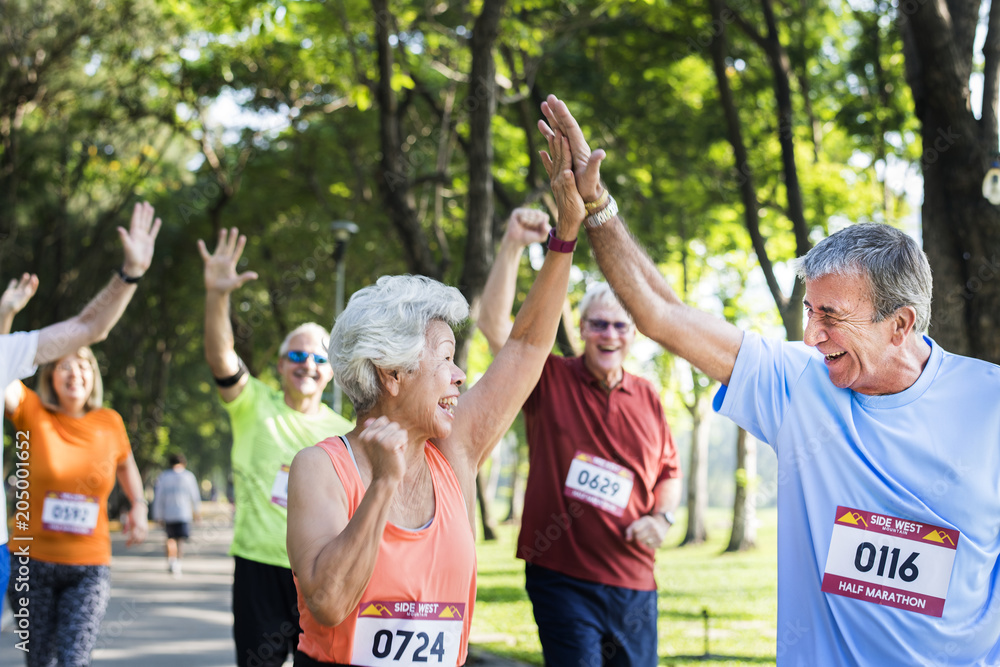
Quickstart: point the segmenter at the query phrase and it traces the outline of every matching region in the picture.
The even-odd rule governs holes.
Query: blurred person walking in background
[[[177,577],[181,574],[181,560],[183,556],[183,544],[190,536],[191,525],[193,521],[200,520],[200,507],[201,499],[197,481],[193,473],[186,469],[186,457],[181,453],[173,453],[168,458],[169,468],[161,473],[156,482],[152,510],[152,518],[163,523],[166,534],[166,555],[168,562],[168,570]]]

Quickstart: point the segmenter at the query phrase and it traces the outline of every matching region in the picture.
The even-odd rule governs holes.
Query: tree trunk
[[[412,272],[441,280],[441,271],[432,254],[428,240],[413,206],[412,184],[402,149],[402,126],[396,95],[392,88],[393,62],[393,48],[390,41],[396,21],[388,7],[388,0],[372,0],[372,7],[377,18],[375,22],[375,39],[377,48],[379,77],[375,85],[375,95],[378,102],[380,147],[382,155],[379,163],[378,184],[387,211],[398,234]]]
[[[723,0],[710,0],[712,24],[718,27],[719,34],[711,41],[710,49],[713,69],[727,127],[727,135],[733,150],[744,213],[745,224],[768,287],[777,306],[789,340],[802,340],[803,330],[801,300],[804,294],[804,284],[796,277],[791,297],[786,297],[780,287],[761,232],[759,214],[760,204],[737,107],[728,78],[726,60],[728,53],[726,26],[729,21],[724,16],[725,5]],[[802,211],[801,197],[793,154],[790,91],[788,80],[788,62],[775,32],[773,40],[763,37],[742,21],[745,30],[771,56],[779,111],[779,137],[782,147],[782,157],[790,210]],[[797,250],[802,253],[808,250],[808,235],[802,215],[794,213],[791,216],[795,230]]]
[[[738,429],[737,450],[736,491],[734,499],[733,525],[729,544],[726,548],[726,552],[745,551],[756,547],[756,511],[755,494],[751,492],[757,480],[757,441],[742,428]]]
[[[977,120],[970,109],[969,73],[973,64],[975,27],[981,3],[968,0],[956,0],[947,4],[934,2],[912,3],[912,12],[899,12],[900,29],[903,36],[907,79],[913,94],[916,113],[922,124],[924,197],[921,213],[924,248],[934,276],[933,299],[934,309],[930,332],[937,342],[949,351],[1000,363],[1000,210],[982,197],[982,181],[998,150],[997,126],[998,80],[1000,73],[1000,2],[991,6],[984,51],[982,115]]]
[[[708,538],[706,524],[708,489],[708,452],[710,429],[710,420],[713,413],[711,409],[711,392],[703,391],[697,393],[694,404],[688,408],[692,418],[691,446],[690,461],[687,473],[688,481],[687,503],[688,513],[687,531],[681,546],[703,543]],[[696,373],[692,367],[692,374]],[[696,378],[695,387],[698,387]]]
[[[469,186],[465,258],[460,286],[471,307],[471,318],[475,321],[478,317],[479,300],[493,259],[493,185],[492,172],[493,150],[491,124],[496,108],[496,67],[494,57],[494,49],[505,4],[504,0],[494,0],[483,4],[483,9],[475,23],[471,40],[472,64],[466,107],[469,112],[470,136],[468,149],[469,171]],[[477,488],[485,541],[496,539],[496,523],[487,498],[483,498],[484,482],[481,472],[477,477]],[[457,340],[456,361],[464,368],[467,363],[468,346],[471,330]]]
[[[483,527],[483,540],[496,540],[496,523],[489,508],[489,502],[485,488],[487,481],[484,474],[480,471],[476,479],[477,495]]]

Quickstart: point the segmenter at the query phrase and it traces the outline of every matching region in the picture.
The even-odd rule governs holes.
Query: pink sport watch
[[[556,238],[554,229],[550,229],[547,246],[549,250],[561,253],[572,253],[577,243],[577,239],[570,241],[566,241]]]

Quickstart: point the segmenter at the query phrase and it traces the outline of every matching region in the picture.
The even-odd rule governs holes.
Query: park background
[[[549,92],[567,100],[594,145],[609,152],[601,171],[631,228],[685,300],[749,329],[793,340],[802,338],[802,286],[790,263],[822,237],[853,222],[874,221],[897,225],[921,240],[936,276],[931,335],[948,350],[1000,363],[1000,212],[982,193],[997,160],[1000,6],[974,0],[679,0],[365,1],[1,0],[0,11],[0,279],[34,271],[42,279],[38,294],[14,323],[15,330],[34,329],[71,316],[108,281],[122,258],[115,227],[125,224],[134,201],[150,200],[164,221],[153,264],[121,322],[96,351],[104,375],[106,404],[122,414],[148,488],[173,450],[185,452],[207,495],[226,498],[229,476],[229,428],[202,354],[204,288],[196,239],[213,244],[219,229],[236,225],[249,239],[240,268],[261,274],[234,295],[232,317],[238,351],[253,373],[273,383],[278,344],[294,326],[309,319],[330,327],[343,300],[384,273],[419,273],[459,286],[475,309],[507,215],[519,204],[553,209],[540,159],[539,104]],[[773,511],[777,488],[772,452],[711,413],[710,379],[646,341],[638,341],[627,367],[656,383],[684,458],[688,510],[660,558],[661,650],[675,620],[702,623],[702,612],[735,619],[737,654],[772,661],[775,653]],[[523,430],[518,421],[481,476],[482,565],[514,577],[496,597],[482,576],[478,616],[522,598],[510,544],[493,553],[517,523],[527,464]],[[582,237],[558,347],[566,354],[579,348],[571,308],[599,273]],[[468,327],[459,332],[459,359],[473,381],[491,360],[484,341]],[[526,293],[543,251],[536,246],[521,267],[518,301]],[[530,611],[523,604],[513,613],[528,626],[526,657],[532,660]],[[695,586],[675,610],[672,590]],[[763,589],[741,588],[745,579],[764,581]]]

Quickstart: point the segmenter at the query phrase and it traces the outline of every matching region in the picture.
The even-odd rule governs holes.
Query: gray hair
[[[329,355],[336,382],[351,400],[358,416],[368,414],[379,401],[382,390],[377,369],[411,372],[417,369],[425,344],[426,329],[432,320],[441,320],[453,328],[469,317],[469,305],[459,290],[423,276],[382,276],[376,283],[355,292],[333,328],[329,349]]]
[[[875,223],[863,223],[850,226],[824,239],[798,261],[797,275],[804,280],[816,279],[829,274],[859,275],[867,281],[871,301],[875,310],[874,322],[883,321],[901,307],[910,306],[916,310],[915,332],[921,333],[927,330],[931,317],[932,283],[931,271],[927,258],[916,242],[904,232],[885,224]]]
[[[581,320],[585,319],[590,308],[594,305],[600,305],[611,308],[622,308],[631,323],[631,316],[620,302],[617,296],[609,284],[605,282],[598,282],[589,286],[579,304],[578,308]]]
[[[290,345],[292,339],[301,334],[311,334],[318,337],[321,345],[325,347],[329,345],[330,333],[322,326],[313,322],[308,322],[300,325],[288,333],[282,342],[279,348],[279,357],[283,357],[288,352]]]

